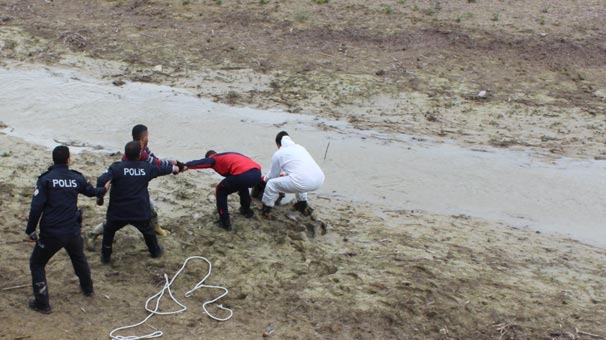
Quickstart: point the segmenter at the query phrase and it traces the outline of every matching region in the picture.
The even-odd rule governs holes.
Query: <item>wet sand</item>
[[[248,220],[235,213],[233,217],[235,232],[228,233],[217,227],[213,193],[217,180],[214,176],[193,172],[155,179],[150,191],[158,203],[161,224],[172,232],[171,236],[159,239],[166,249],[161,259],[149,258],[141,236],[132,228],[126,228],[117,234],[112,265],[101,265],[99,258],[99,242],[87,253],[97,294],[92,300],[81,295],[68,258],[62,251],[46,266],[53,314],[42,316],[25,308],[31,292],[28,263],[32,245],[21,240],[36,176],[49,164],[50,150],[0,133],[0,154],[4,155],[0,168],[0,231],[3,236],[0,263],[0,339],[103,339],[114,328],[142,320],[147,314],[143,308],[146,299],[162,288],[165,273],[171,276],[188,256],[202,255],[213,262],[213,274],[207,283],[223,285],[231,291],[220,303],[234,310],[234,317],[223,324],[207,318],[201,311],[201,302],[216,295],[217,291],[199,290],[191,299],[181,296],[206,274],[206,265],[194,265],[175,282],[174,292],[190,310],[177,316],[156,316],[140,329],[119,333],[123,335],[148,333],[155,329],[163,330],[165,339],[198,338],[200,334],[213,339],[259,338],[268,325],[276,330],[270,338],[302,339],[445,339],[444,335],[457,339],[540,338],[550,334],[570,333],[579,339],[589,339],[584,333],[603,335],[606,308],[604,250],[584,245],[575,241],[470,217],[443,215],[348,202],[320,195],[311,197],[317,218],[328,224],[328,233],[324,234],[315,222],[294,212],[291,205],[276,208],[274,222],[256,217]],[[93,179],[118,157],[95,152],[83,152],[74,156],[73,167]],[[105,208],[95,206],[94,200],[82,197],[80,201],[85,216],[83,233],[104,219]],[[230,210],[238,211],[237,197],[230,197]],[[160,310],[173,310],[177,307],[165,300]],[[211,305],[211,311],[221,313]]]

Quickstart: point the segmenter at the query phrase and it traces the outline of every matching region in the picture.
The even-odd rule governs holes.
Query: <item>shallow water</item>
[[[198,98],[185,90],[151,84],[129,83],[123,87],[113,86],[110,81],[93,79],[74,71],[30,65],[0,70],[0,120],[10,126],[6,132],[43,145],[53,146],[60,142],[90,146],[109,151],[119,151],[130,138],[130,128],[141,122],[150,128],[150,148],[163,158],[177,158],[184,161],[203,157],[206,150],[235,151],[248,155],[267,168],[275,147],[274,136],[279,130],[287,130],[296,142],[306,146],[324,170],[327,180],[320,192],[323,196],[335,196],[358,202],[370,202],[386,209],[419,209],[441,214],[467,215],[548,232],[560,233],[593,245],[606,247],[606,205],[602,199],[606,181],[606,161],[561,159],[552,163],[540,161],[529,153],[490,148],[475,151],[450,143],[421,142],[411,136],[382,134],[354,129],[345,123],[315,118],[311,116],[227,106]]]

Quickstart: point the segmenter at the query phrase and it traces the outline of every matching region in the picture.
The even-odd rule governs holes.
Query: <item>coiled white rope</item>
[[[183,264],[170,281],[166,273],[164,274],[165,282],[164,287],[159,292],[148,298],[145,304],[145,309],[150,313],[145,319],[138,323],[117,328],[111,331],[108,335],[114,340],[128,340],[151,339],[163,336],[163,331],[156,331],[149,334],[138,336],[129,336],[113,335],[119,331],[137,327],[143,324],[154,315],[169,315],[181,313],[187,310],[187,307],[178,301],[174,296],[170,287],[177,277],[184,269],[189,261],[193,259],[201,259],[208,263],[208,272],[204,278],[195,285],[193,289],[185,293],[185,297],[190,297],[194,291],[200,288],[211,288],[220,289],[224,291],[221,295],[211,300],[204,302],[202,306],[205,313],[211,318],[218,321],[228,321],[233,315],[233,311],[220,304],[216,307],[229,312],[228,316],[224,318],[217,317],[213,315],[207,310],[206,306],[217,301],[229,293],[225,287],[205,284],[203,283],[211,274],[212,266],[211,262],[204,257],[200,256],[191,256],[186,259]],[[175,311],[162,312],[158,311],[161,300],[166,291],[174,302],[182,308]],[[154,309],[150,309],[149,305],[155,298],[155,305]]]

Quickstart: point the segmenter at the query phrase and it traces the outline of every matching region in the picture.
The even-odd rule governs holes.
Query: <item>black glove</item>
[[[185,163],[179,162],[181,161],[176,161],[176,165],[179,169],[179,172],[183,172],[185,167]]]
[[[38,239],[38,236],[35,230],[34,232],[30,233],[29,236],[30,240],[35,241],[39,240]]]

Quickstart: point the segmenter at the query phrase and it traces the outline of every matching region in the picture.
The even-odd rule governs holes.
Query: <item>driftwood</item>
[[[606,340],[606,336],[593,334],[591,333],[581,331],[577,328],[576,330],[575,328],[575,332],[580,335],[583,335],[598,339]]]
[[[30,241],[31,240],[26,239],[22,239],[24,240],[14,241],[9,241],[1,243],[0,244],[1,245],[5,245],[18,244]]]
[[[2,288],[2,291],[5,291],[17,289],[28,287],[29,287],[29,284],[20,284],[22,285],[18,285],[9,287]]]

